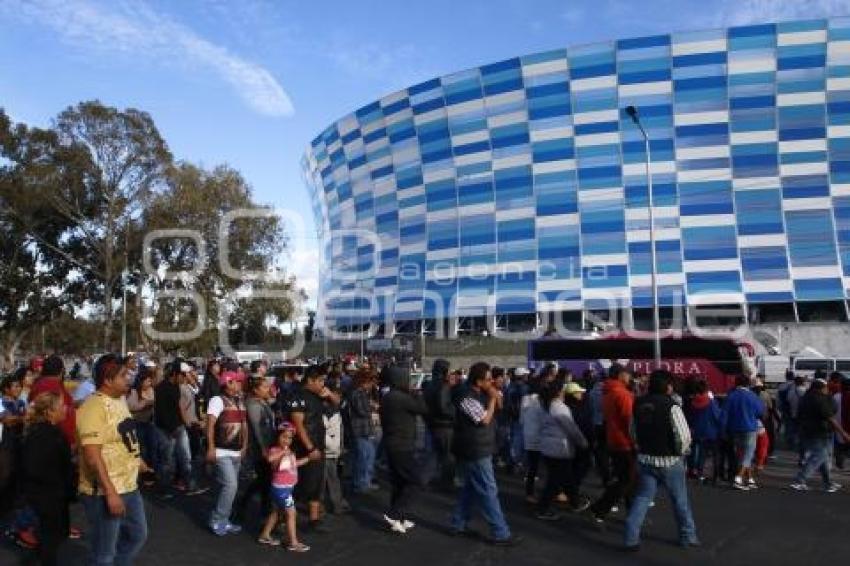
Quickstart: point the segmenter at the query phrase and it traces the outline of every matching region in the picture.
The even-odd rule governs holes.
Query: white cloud
[[[354,78],[371,82],[379,89],[391,89],[402,88],[433,77],[439,74],[425,60],[425,56],[415,47],[409,44],[389,46],[360,38],[347,37],[344,33],[336,33],[329,40],[317,43],[316,52],[327,59],[343,72]]]
[[[840,16],[850,14],[850,0],[724,0],[723,25],[742,25],[746,24],[817,18],[832,16]]]
[[[286,254],[286,258],[282,260],[286,269],[287,276],[295,276],[297,286],[304,289],[308,297],[305,308],[316,308],[319,285],[319,251],[316,242],[301,238]]]
[[[90,0],[7,0],[0,5],[0,11],[53,29],[63,41],[78,48],[103,52],[122,52],[129,56],[169,65],[179,64],[205,68],[215,73],[233,88],[236,94],[250,107],[261,114],[273,116],[288,116],[294,112],[292,102],[283,88],[269,71],[263,67],[240,57],[200,36],[191,29],[155,12],[141,0],[130,0],[112,3],[97,3]]]

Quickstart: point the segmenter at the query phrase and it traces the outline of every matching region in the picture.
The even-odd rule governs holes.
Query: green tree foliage
[[[57,140],[67,161],[60,164],[73,170],[74,183],[58,182],[37,183],[15,211],[23,221],[29,237],[42,243],[79,271],[78,285],[88,301],[101,306],[103,321],[103,344],[106,349],[112,348],[112,333],[115,309],[114,301],[119,294],[121,273],[137,260],[143,228],[140,223],[141,213],[156,191],[162,189],[166,171],[173,158],[148,113],[133,109],[120,110],[103,105],[98,101],[89,101],[67,108],[56,119],[51,134]],[[50,228],[43,216],[30,209],[33,203],[52,210],[48,218],[60,216],[66,224],[62,237],[65,244],[60,248],[53,246],[44,235]]]
[[[176,163],[149,114],[135,109],[119,110],[91,100],[63,110],[48,130],[14,124],[0,109],[0,346],[8,363],[23,339],[31,350],[40,350],[43,341],[48,351],[93,350],[91,331],[100,332],[99,348],[111,350],[122,325],[116,305],[124,289],[121,273],[128,272],[128,346],[206,355],[217,343],[219,317],[236,342],[255,340],[278,343],[284,339],[276,326],[295,317],[304,298],[301,292],[282,298],[249,300],[256,293],[296,290],[295,280],[275,278],[274,261],[288,246],[282,221],[274,215],[237,220],[227,225],[227,252],[219,233],[221,218],[234,210],[269,210],[255,204],[248,184],[239,173],[226,165],[209,170],[187,163]],[[140,330],[147,321],[141,307],[162,291],[198,292],[207,312],[202,336],[190,343],[150,341]],[[176,298],[154,301],[153,327],[165,332],[193,329],[199,314],[194,303]],[[152,230],[190,229],[199,233],[204,245],[201,249],[190,239],[168,238],[152,241],[149,250],[153,273],[142,270],[142,243]],[[200,262],[200,275],[165,278],[164,271],[187,271]],[[222,255],[238,274],[226,274],[219,261]],[[241,277],[243,271],[261,272],[265,277]],[[79,323],[79,336],[64,336]]]
[[[259,272],[273,276],[274,259],[285,250],[287,242],[283,225],[278,217],[244,218],[226,224],[227,246],[225,250],[220,234],[222,218],[229,213],[242,210],[268,210],[254,203],[249,185],[238,172],[224,165],[209,171],[188,163],[179,163],[170,170],[167,183],[169,189],[156,196],[145,211],[144,224],[149,230],[166,229],[185,229],[194,231],[203,243],[201,250],[193,238],[164,238],[151,240],[149,250],[151,265],[158,273],[145,275],[146,286],[153,292],[193,290],[199,294],[206,311],[205,330],[199,338],[188,343],[175,342],[161,344],[165,351],[180,351],[190,354],[209,354],[218,342],[218,325],[221,318],[230,332],[231,343],[261,343],[268,327],[289,320],[299,306],[290,298],[249,298],[256,292],[295,290],[294,280],[276,281],[274,277],[257,279],[229,274],[222,269],[220,258],[224,257],[238,273]],[[153,327],[160,332],[185,332],[195,327],[199,314],[193,301],[178,298],[156,300]],[[163,277],[166,268],[169,273],[184,272],[180,277]],[[195,275],[188,275],[192,271],[201,271]]]
[[[60,310],[80,302],[81,296],[74,294],[75,285],[66,283],[71,266],[63,257],[74,244],[61,238],[68,228],[68,221],[40,199],[34,197],[45,186],[66,186],[70,192],[80,184],[78,164],[82,156],[62,146],[53,132],[16,125],[0,109],[0,345],[3,351],[0,366],[10,367],[19,344],[32,329],[58,315]],[[38,236],[34,234],[31,223],[34,219],[39,223]]]

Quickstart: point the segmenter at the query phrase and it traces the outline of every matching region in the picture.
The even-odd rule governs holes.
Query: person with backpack
[[[343,395],[340,386],[340,374],[331,372],[327,381],[327,387],[336,394],[339,401],[335,402],[325,399],[323,420],[325,427],[325,445],[324,458],[325,466],[322,492],[326,500],[330,505],[326,508],[333,514],[345,514],[351,512],[351,507],[343,495],[339,472],[344,440],[343,411],[348,411],[347,400]]]

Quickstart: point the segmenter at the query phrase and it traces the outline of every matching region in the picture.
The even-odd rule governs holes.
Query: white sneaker
[[[735,477],[732,487],[736,489],[745,491],[749,490],[749,486],[743,483],[742,479],[739,477]]]
[[[789,486],[793,489],[799,491],[808,491],[809,489],[808,485],[804,483],[800,482],[794,482]]]
[[[401,522],[401,523],[405,530],[406,531],[413,529],[416,526],[415,523],[409,520],[405,520]]]
[[[834,493],[838,491],[842,488],[841,484],[840,484],[833,482],[824,490],[828,493]]]
[[[752,479],[749,479],[747,483],[747,487],[748,487],[751,489],[757,489],[758,487],[757,483]]]
[[[397,520],[391,518],[384,514],[383,519],[389,524],[391,531],[401,534],[406,534],[407,531],[404,525],[401,521]]]

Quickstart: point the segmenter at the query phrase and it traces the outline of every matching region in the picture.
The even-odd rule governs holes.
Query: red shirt
[[[629,451],[634,449],[634,443],[630,434],[634,397],[624,383],[616,379],[607,379],[603,385],[603,397],[602,406],[605,422],[608,450]]]
[[[75,407],[73,399],[60,381],[58,377],[52,377],[42,376],[34,382],[30,390],[28,399],[29,403],[39,395],[46,392],[52,392],[57,393],[62,397],[66,410],[66,417],[59,425],[60,430],[71,448],[73,449],[76,444],[76,428]]]

